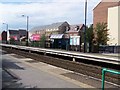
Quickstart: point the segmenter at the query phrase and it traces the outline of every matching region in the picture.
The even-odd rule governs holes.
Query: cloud
[[[49,24],[56,22],[63,21],[68,21],[68,23],[73,24],[77,24],[84,23],[84,0],[51,0],[41,0],[41,2],[39,2],[39,0],[36,1],[30,0],[29,1],[27,0],[26,1],[27,2],[23,3],[24,1],[22,0],[21,1],[17,0],[17,2],[15,0],[12,0],[10,4],[10,2],[0,3],[0,12],[1,10],[0,17],[0,23],[2,23],[4,22],[9,24],[9,28],[26,28],[26,18],[21,17],[22,14],[28,15],[30,19],[29,22],[29,27],[31,28],[35,26]],[[88,14],[89,12],[87,24],[92,23],[92,10],[96,3],[94,0],[90,0],[89,2],[88,0]],[[25,3],[31,1],[33,3]],[[2,28],[4,28],[6,27],[2,25]],[[16,3],[19,2],[21,2],[22,3]]]

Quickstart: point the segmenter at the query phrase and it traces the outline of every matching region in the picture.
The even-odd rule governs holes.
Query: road
[[[101,88],[101,81],[95,80],[87,76],[83,75],[78,75],[74,74],[74,72],[60,68],[47,64],[40,62],[34,60],[30,58],[25,58],[25,57],[14,54],[13,53],[9,54],[7,52],[3,51],[0,50],[0,52],[3,52],[2,57],[2,61],[3,71],[2,69],[3,82],[2,87],[5,88],[78,88],[79,90],[83,90],[83,88]],[[106,86],[108,88],[116,88],[116,86],[106,83],[105,87]]]

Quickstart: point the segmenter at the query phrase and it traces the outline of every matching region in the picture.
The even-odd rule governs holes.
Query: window
[[[77,27],[75,27],[75,31],[77,31]]]
[[[70,29],[70,27],[68,25],[66,28],[66,31],[69,31]]]
[[[76,26],[75,29],[77,32],[79,30],[79,26]]]
[[[74,36],[77,36],[77,34],[74,34]]]

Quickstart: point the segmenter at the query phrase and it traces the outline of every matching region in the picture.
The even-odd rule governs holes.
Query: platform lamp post
[[[87,15],[87,0],[85,2],[85,24],[84,37],[84,53],[86,53],[86,27]]]
[[[8,31],[8,24],[7,23],[3,23],[5,26],[6,24],[6,31]]]
[[[29,25],[29,16],[23,15],[22,16],[22,17],[26,17],[26,22],[27,28],[26,26],[27,32],[27,41],[26,45],[28,46],[29,36],[28,38],[29,32],[28,33]]]

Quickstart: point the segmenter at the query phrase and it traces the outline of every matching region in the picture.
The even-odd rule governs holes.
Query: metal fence
[[[105,68],[103,68],[102,71],[102,90],[104,90],[105,82],[105,73],[107,73],[107,72],[112,74],[116,74],[120,75],[120,72],[112,70],[109,70]]]
[[[120,46],[99,46],[99,53],[120,53]]]

